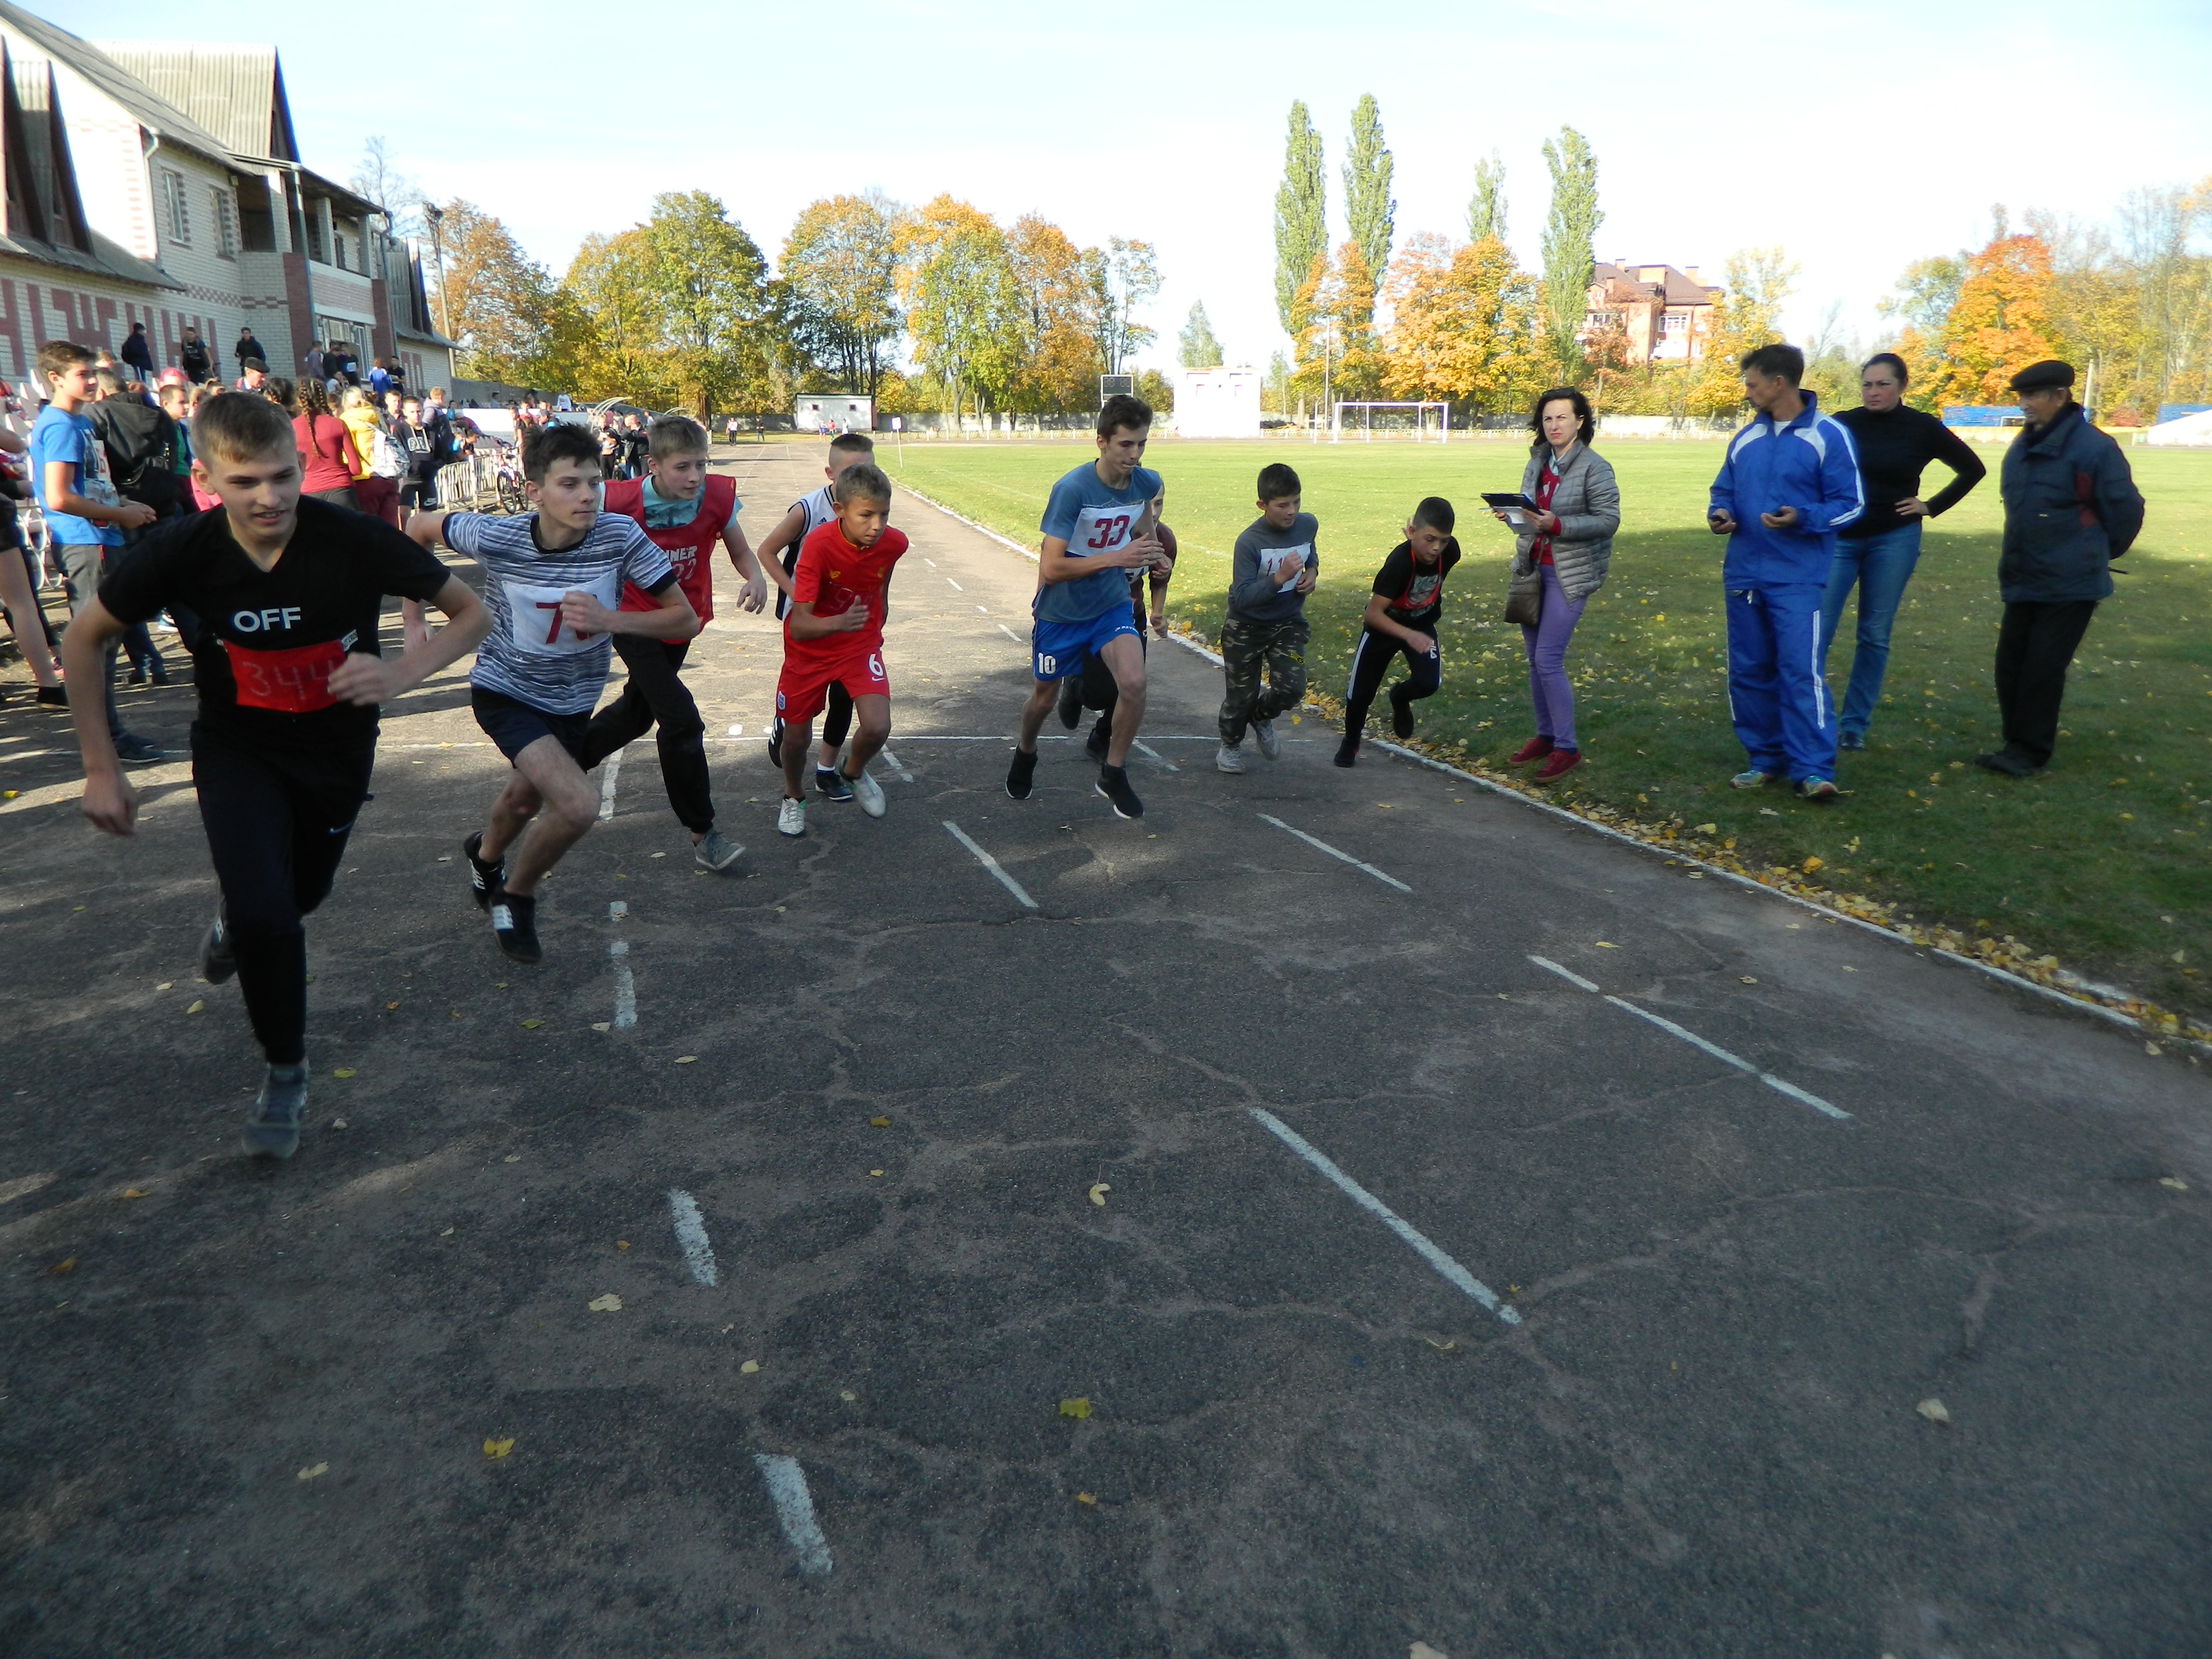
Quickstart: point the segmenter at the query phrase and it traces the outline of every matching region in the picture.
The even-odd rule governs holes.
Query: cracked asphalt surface
[[[887,655],[895,693],[887,818],[817,804],[805,840],[780,840],[763,733],[779,655],[773,625],[723,605],[688,674],[708,719],[722,827],[750,849],[732,876],[696,872],[646,742],[627,750],[604,822],[544,890],[542,967],[505,963],[465,895],[458,849],[502,775],[453,673],[388,710],[376,787],[333,897],[310,924],[312,1133],[284,1168],[240,1157],[235,1128],[258,1076],[235,988],[197,984],[193,952],[215,896],[184,768],[152,769],[140,836],[105,842],[76,817],[66,729],[17,699],[0,711],[10,1109],[0,1127],[0,1650],[11,1655],[1370,1655],[2045,1656],[2084,1659],[2210,1650],[2212,1126],[2202,1072],[2176,1055],[1781,901],[1723,885],[1378,754],[1343,773],[1312,715],[1241,779],[1211,768],[1218,670],[1157,644],[1140,823],[1112,817],[1074,741],[1050,740],[1030,802],[1000,788],[1022,685],[1030,564],[908,497]],[[1272,1112],[1518,1316],[1496,1317],[1267,1129]],[[766,447],[730,459],[757,538],[819,473],[811,451]],[[832,1566],[805,1566],[755,1457],[796,1459]],[[1836,1121],[1602,999],[1641,1006],[1850,1115]],[[671,1190],[696,1200],[717,1282],[700,1283],[672,1226]],[[143,695],[130,723],[181,746],[189,690]],[[1401,893],[1263,821],[1267,814],[1406,884]],[[943,826],[951,821],[1036,900],[1028,911]],[[611,1029],[621,964],[635,975],[635,1028]]]

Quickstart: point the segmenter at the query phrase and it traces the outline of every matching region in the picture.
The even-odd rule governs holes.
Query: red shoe
[[[1548,783],[1556,780],[1582,763],[1582,757],[1578,750],[1564,750],[1555,749],[1534,776],[1534,782]]]
[[[1539,736],[1530,739],[1510,757],[1507,764],[1520,765],[1552,755],[1554,751],[1554,746],[1551,739]]]

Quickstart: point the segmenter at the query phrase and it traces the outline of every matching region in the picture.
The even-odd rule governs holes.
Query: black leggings
[[[690,641],[670,642],[618,634],[613,641],[629,673],[619,696],[590,719],[579,764],[587,772],[618,750],[657,726],[656,741],[667,797],[677,817],[688,830],[703,835],[714,825],[702,720],[692,695],[678,675],[689,651]]]
[[[223,899],[225,915],[248,1018],[270,1065],[293,1065],[303,1060],[307,976],[303,918],[327,897],[373,770],[374,750],[309,762],[253,754],[207,738],[196,726],[193,732],[193,775],[203,821]]]
[[[1345,728],[1347,736],[1357,738],[1364,730],[1370,708],[1392,659],[1402,654],[1408,665],[1409,674],[1392,688],[1391,695],[1410,702],[1431,696],[1439,689],[1441,678],[1440,642],[1426,653],[1418,653],[1397,637],[1364,629],[1354,653],[1346,697]]]

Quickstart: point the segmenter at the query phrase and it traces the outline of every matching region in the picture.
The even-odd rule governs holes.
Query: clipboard
[[[1522,528],[1526,523],[1522,514],[1540,511],[1539,505],[1522,492],[1483,492],[1481,498],[1488,506],[1503,513],[1509,526],[1516,529]]]

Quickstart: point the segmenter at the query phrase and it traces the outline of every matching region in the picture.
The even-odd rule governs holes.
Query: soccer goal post
[[[1382,428],[1387,440],[1395,429],[1407,430],[1413,441],[1449,441],[1449,404],[1442,402],[1421,401],[1340,400],[1332,406],[1331,442],[1340,441],[1348,411],[1352,411],[1352,422],[1366,441],[1371,442],[1376,432],[1375,411],[1409,411],[1401,427],[1386,413]]]

